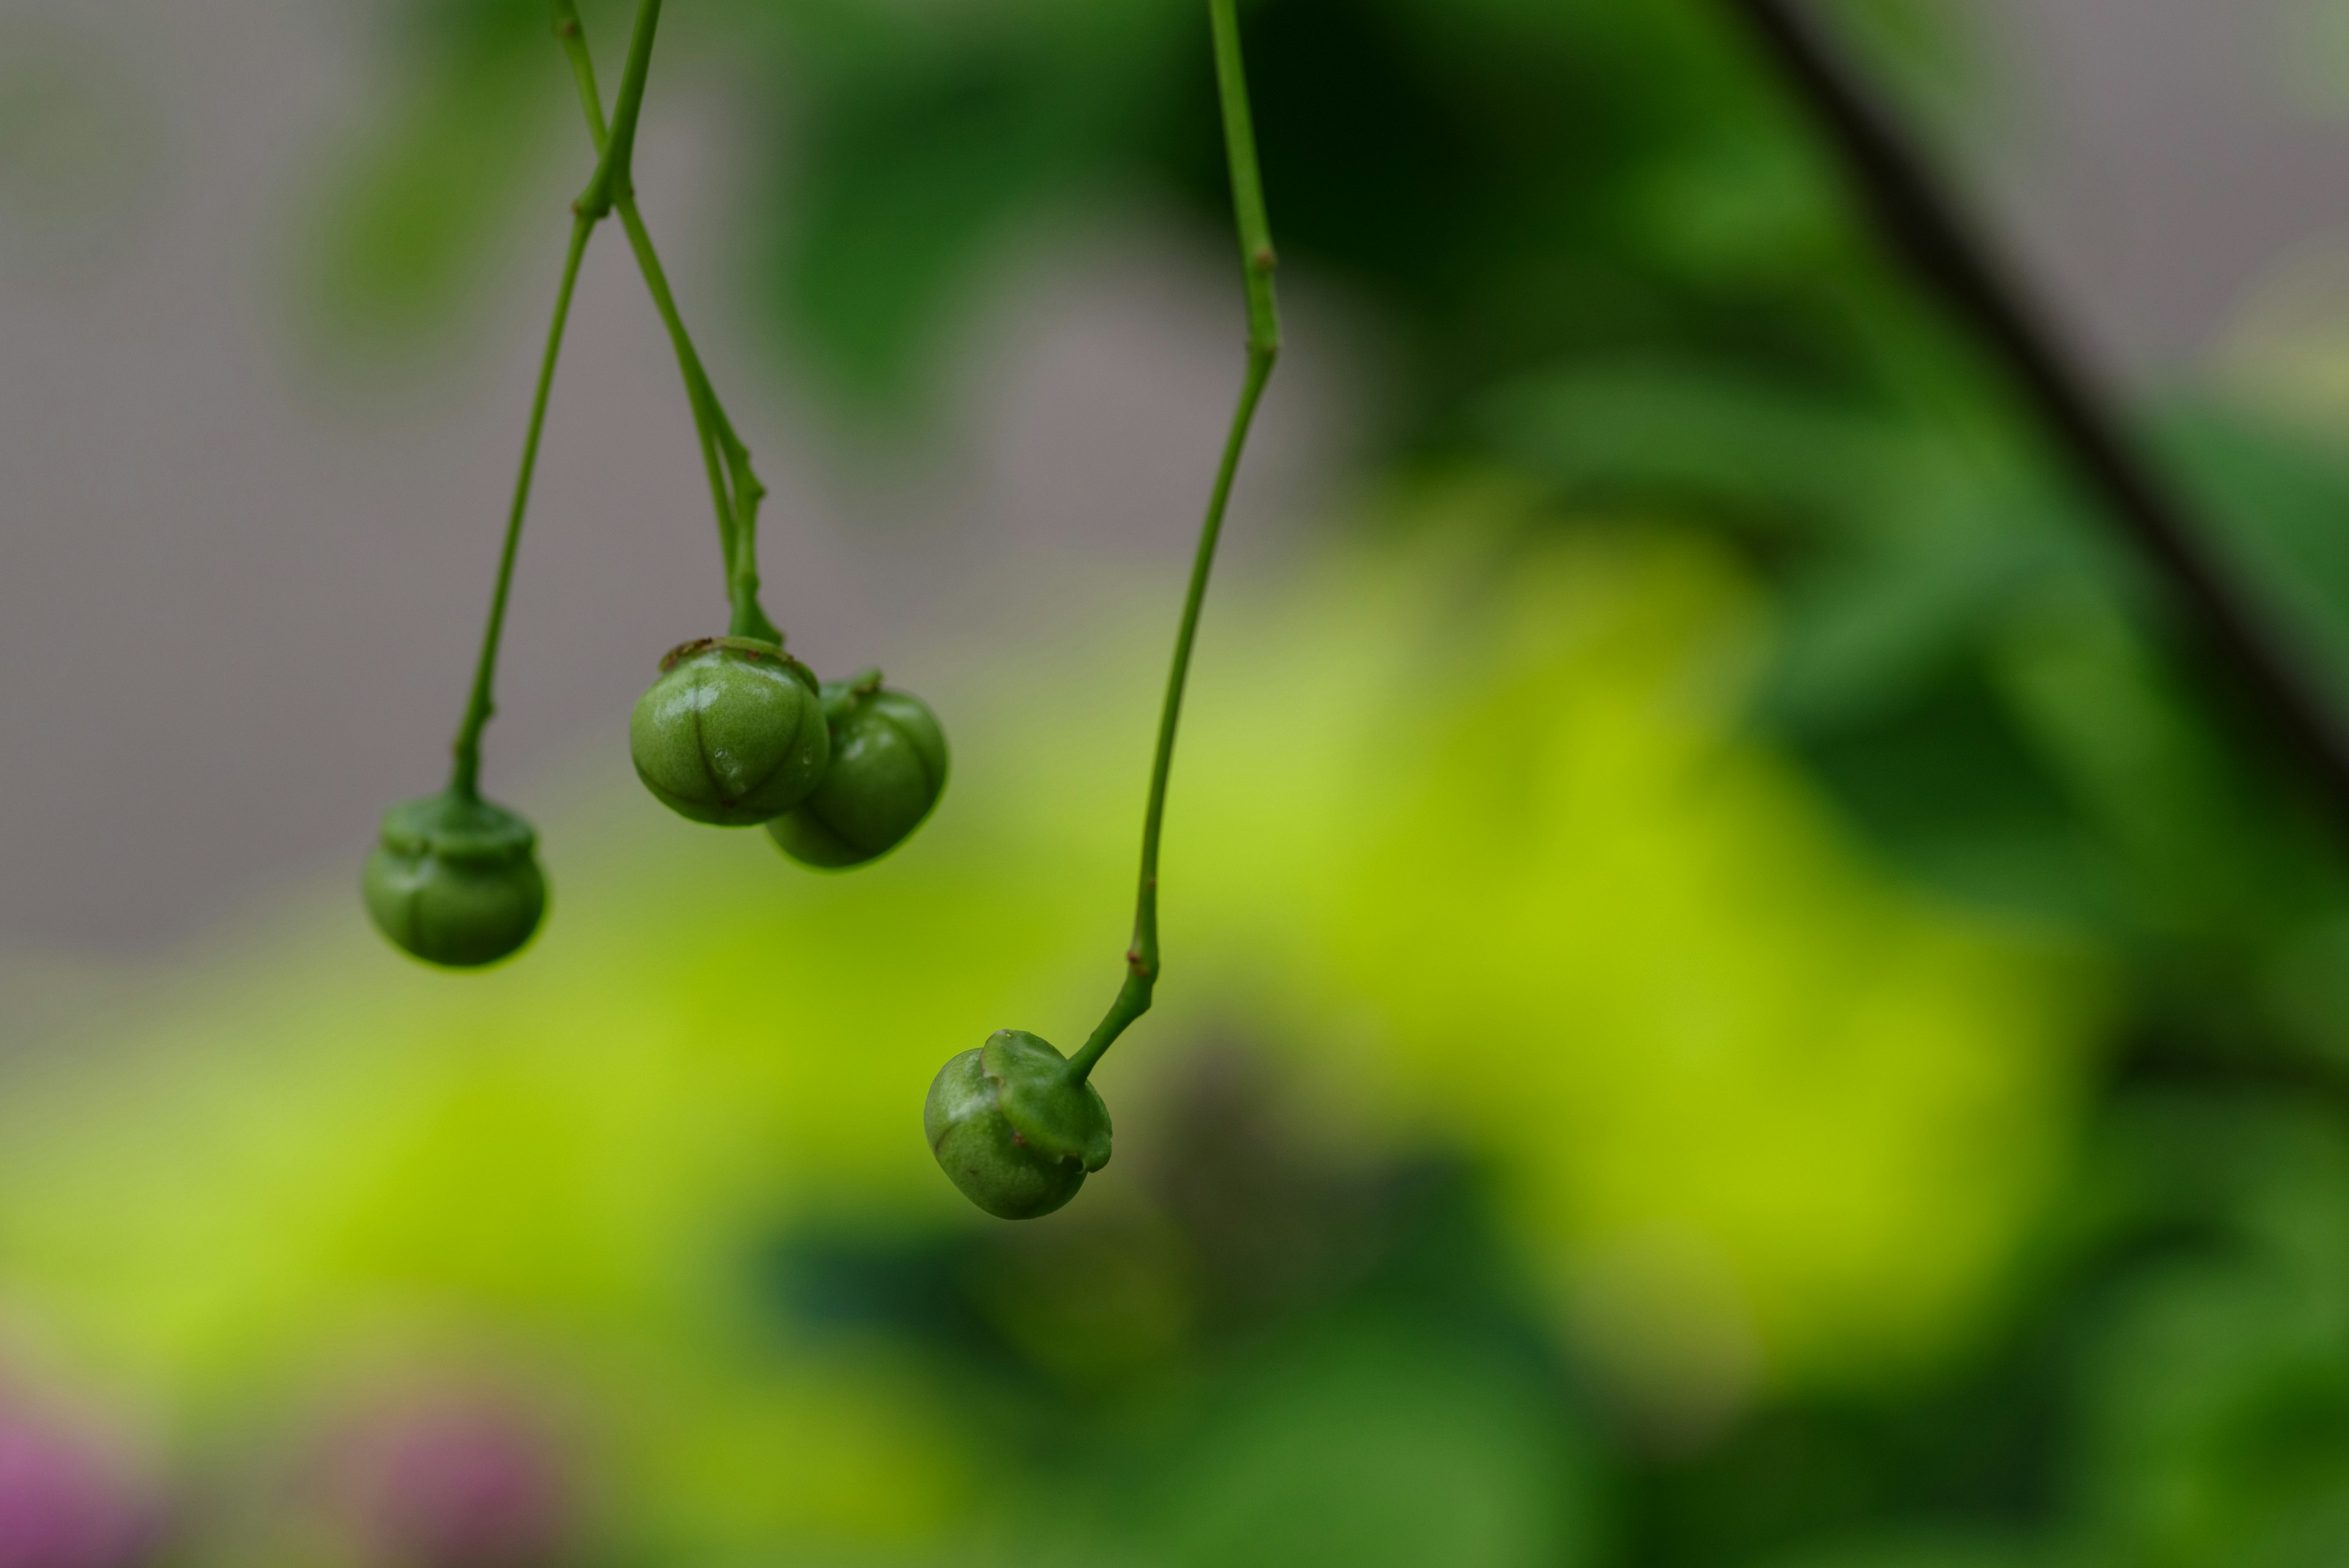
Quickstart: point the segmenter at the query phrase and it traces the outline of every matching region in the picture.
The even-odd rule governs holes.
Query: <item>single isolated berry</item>
[[[540,927],[548,897],[545,880],[535,857],[536,833],[523,818],[467,793],[454,791],[395,805],[382,819],[378,846],[367,861],[363,882],[366,905],[376,924],[396,945],[426,962],[450,968],[479,968],[508,957],[524,945]]]
[[[748,827],[766,822],[801,805],[823,777],[832,752],[814,675],[774,643],[729,637],[687,642],[663,658],[661,677],[637,702],[630,722],[631,755],[639,776],[656,797],[688,819],[713,826]]]
[[[984,1046],[954,1057],[934,1080],[924,1109],[925,1132],[938,1163],[957,1187],[980,1209],[1006,1220],[1042,1218],[1073,1199],[1088,1175],[1106,1166],[1112,1154],[1112,1125],[1105,1103],[1089,1083],[1075,1080],[1069,1061],[1049,1044],[1026,1031],[1001,1031],[991,1036]]]
[[[927,817],[944,791],[949,757],[943,731],[927,705],[910,694],[887,689],[877,671],[852,682],[826,682],[821,691],[831,739],[831,763],[812,793],[795,810],[767,824],[768,832],[789,857],[814,869],[846,869],[876,860],[905,841]]]

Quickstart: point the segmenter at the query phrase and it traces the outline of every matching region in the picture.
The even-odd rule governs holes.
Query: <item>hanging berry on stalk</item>
[[[833,798],[855,799],[862,792],[853,778],[832,784],[834,737],[816,677],[785,651],[785,638],[762,607],[757,550],[759,510],[767,492],[710,381],[628,184],[625,180],[612,192],[612,202],[677,355],[716,516],[731,613],[728,635],[688,641],[663,659],[661,677],[638,702],[631,722],[631,760],[649,792],[678,814],[705,825],[737,827],[772,822],[829,788]],[[570,59],[591,139],[608,163],[619,138],[619,117],[605,127],[593,59],[572,0],[554,0],[557,33]],[[646,48],[659,0],[645,0],[636,38]]]
[[[936,1078],[925,1106],[925,1130],[934,1154],[949,1179],[978,1207],[1001,1218],[1026,1219],[1049,1214],[1072,1199],[1087,1176],[1109,1162],[1112,1128],[1106,1106],[1089,1082],[1092,1072],[1116,1039],[1151,1007],[1161,968],[1157,904],[1159,852],[1174,745],[1202,607],[1227,507],[1255,415],[1282,346],[1274,281],[1277,264],[1257,161],[1234,0],[1208,0],[1223,124],[1244,267],[1247,317],[1247,366],[1238,404],[1210,498],[1182,613],[1161,718],[1144,818],[1137,911],[1124,981],[1102,1022],[1072,1059],[1025,1031],[1005,1031],[951,1060]]]
[[[894,848],[926,816],[945,782],[944,732],[919,700],[858,680],[825,691],[814,674],[785,650],[784,636],[761,606],[756,524],[766,490],[709,379],[635,198],[633,156],[662,1],[640,0],[618,97],[608,122],[575,0],[550,0],[554,29],[571,66],[598,161],[578,199],[523,447],[474,684],[455,746],[456,766],[446,790],[389,810],[364,876],[364,903],[390,940],[428,963],[478,969],[514,954],[537,932],[547,894],[531,825],[480,795],[482,733],[494,710],[492,689],[523,524],[576,282],[592,235],[604,218],[616,214],[678,358],[716,517],[730,614],[725,636],[698,638],[673,649],[630,718],[630,757],[647,791],[681,815],[714,826],[753,827],[806,810],[775,836],[796,860],[829,870],[863,864]]]

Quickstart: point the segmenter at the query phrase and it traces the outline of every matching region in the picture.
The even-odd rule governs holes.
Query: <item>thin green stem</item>
[[[478,798],[481,735],[494,711],[492,686],[523,528],[557,367],[581,265],[596,221],[584,213],[574,218],[531,413],[483,643],[469,704],[453,748],[455,762],[450,792],[468,798]]]
[[[618,202],[633,195],[633,152],[663,0],[641,0],[619,92],[606,135],[599,137],[599,163],[576,204],[580,213],[600,221]],[[574,40],[582,52],[585,48],[584,30],[579,26],[575,5],[569,0],[554,0],[558,32],[568,49]]]
[[[755,545],[756,513],[767,491],[751,471],[750,458],[719,402],[685,324],[649,233],[632,198],[617,204],[621,222],[677,355],[699,438],[718,519],[732,611],[731,635],[781,642],[782,638],[761,607]]]
[[[1071,1081],[1083,1082],[1123,1032],[1150,1010],[1162,968],[1158,923],[1159,860],[1168,786],[1197,629],[1229,503],[1257,410],[1282,348],[1274,275],[1278,266],[1257,160],[1234,0],[1209,0],[1219,92],[1247,288],[1248,332],[1247,373],[1205,519],[1183,609],[1161,715],[1145,815],[1134,932],[1126,955],[1126,977],[1104,1018],[1069,1064]]]
[[[1275,286],[1278,257],[1272,236],[1258,160],[1235,0],[1209,0],[1218,85],[1239,243],[1241,246],[1248,306],[1248,343],[1252,357],[1277,358],[1281,348],[1281,331]]]
[[[740,440],[715,391],[683,319],[657,249],[634,198],[633,186],[623,170],[622,185],[610,198],[678,360],[716,514],[731,609],[730,635],[781,643],[782,635],[761,607],[755,531],[759,509],[768,492],[752,469],[750,452]],[[590,135],[602,159],[598,172],[613,166],[613,150],[619,140],[618,112],[611,127],[606,126],[592,55],[574,0],[551,0],[557,33],[571,65]],[[646,0],[628,65],[641,96],[640,52],[650,49],[646,13],[657,11],[657,0]]]
[[[662,0],[643,0],[616,121],[616,136],[599,135],[599,163],[586,192],[574,205],[574,223],[524,444],[488,622],[471,692],[455,743],[451,794],[478,797],[481,736],[494,711],[493,682],[519,546],[554,382],[581,265],[593,231],[616,201],[631,190],[628,165]],[[557,33],[568,42],[581,37],[574,0],[553,0]],[[594,101],[592,77],[581,78],[582,94]],[[600,129],[602,113],[597,104],[593,114]]]
[[[684,369],[698,433],[717,509],[721,547],[730,563],[735,550],[733,508],[719,465],[719,450],[696,385],[707,383],[698,374],[698,360],[676,307],[657,255],[631,194],[614,202]],[[570,65],[593,144],[600,159],[608,152],[610,139],[594,62],[574,0],[551,0],[556,32]]]
[[[618,205],[623,228],[679,363],[711,492],[723,553],[730,568],[739,547],[734,508],[709,412],[709,394],[706,377],[648,232],[632,199]]]

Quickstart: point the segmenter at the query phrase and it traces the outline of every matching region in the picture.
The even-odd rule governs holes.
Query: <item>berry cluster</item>
[[[764,826],[784,853],[810,868],[834,870],[868,864],[898,846],[928,816],[945,785],[948,763],[944,733],[927,706],[910,694],[888,689],[876,670],[846,681],[824,683],[775,643],[729,637],[686,643],[663,659],[661,678],[636,704],[631,723],[631,753],[637,774],[653,795],[688,819],[718,826]]]
[[[632,759],[639,778],[658,800],[691,821],[719,826],[764,826],[784,855],[810,868],[834,871],[867,865],[902,844],[929,815],[945,787],[949,759],[943,730],[921,699],[886,687],[877,670],[847,681],[823,682],[778,643],[727,636],[688,642],[663,658],[660,679],[639,700],[629,725]],[[534,935],[545,914],[546,883],[535,856],[536,833],[524,819],[471,791],[455,789],[398,805],[387,812],[363,878],[366,904],[378,929],[397,945],[427,962],[457,970],[489,966],[514,954]]]
[[[630,162],[660,4],[647,0],[640,14],[618,105],[607,124],[574,0],[552,0],[555,28],[573,66],[600,162],[578,202],[471,701],[456,742],[456,773],[442,794],[396,805],[386,815],[364,878],[365,902],[378,927],[398,946],[427,962],[457,970],[485,967],[515,954],[536,933],[545,915],[546,885],[530,824],[479,794],[480,738],[493,708],[490,694],[523,518],[574,285],[590,234],[605,215],[618,215],[676,348],[710,483],[733,617],[729,635],[688,641],[662,659],[660,678],[637,703],[630,724],[631,759],[649,792],[692,821],[721,826],[766,826],[784,854],[808,867],[834,871],[870,863],[901,844],[932,811],[947,781],[947,753],[941,726],[918,698],[885,688],[878,671],[827,685],[789,653],[761,603],[756,552],[757,509],[765,493],[700,362],[635,201]]]
[[[901,845],[931,814],[947,783],[949,755],[941,726],[922,701],[887,686],[878,670],[828,683],[792,655],[761,602],[756,545],[758,509],[766,493],[696,351],[635,200],[631,158],[663,0],[641,0],[620,91],[608,122],[574,0],[550,0],[557,35],[573,68],[598,163],[577,202],[481,655],[447,789],[388,811],[363,880],[366,904],[377,925],[399,948],[433,965],[476,970],[514,955],[543,923],[548,895],[530,824],[480,794],[481,746],[525,510],[576,280],[591,234],[605,217],[617,215],[676,350],[709,478],[732,617],[726,635],[692,639],[670,651],[630,718],[631,761],[649,793],[682,817],[718,827],[763,827],[785,856],[808,867],[833,872],[869,864]],[[1248,368],[1191,573],[1159,730],[1145,815],[1140,888],[1125,980],[1103,1021],[1072,1059],[1029,1033],[1007,1030],[948,1063],[930,1089],[923,1118],[932,1150],[950,1179],[982,1210],[1007,1219],[1034,1218],[1060,1209],[1111,1156],[1111,1120],[1089,1075],[1117,1037],[1149,1009],[1159,971],[1157,863],[1174,742],[1205,594],[1240,460],[1280,348],[1270,239],[1240,56],[1235,0],[1207,0],[1247,286]]]

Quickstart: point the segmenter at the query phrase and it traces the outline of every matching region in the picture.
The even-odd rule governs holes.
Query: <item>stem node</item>
[[[657,249],[636,205],[628,171],[636,115],[630,90],[639,101],[660,0],[643,0],[619,102],[606,126],[592,57],[578,20],[574,0],[551,0],[592,140],[600,156],[596,177],[581,199],[584,211],[600,202],[617,213],[679,363],[716,514],[731,612],[729,635],[781,643],[782,634],[762,609],[755,544],[758,509],[769,492],[752,470],[750,454],[739,438],[718,399],[679,311]]]

